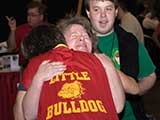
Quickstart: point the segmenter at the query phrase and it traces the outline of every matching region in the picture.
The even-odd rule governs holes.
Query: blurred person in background
[[[14,51],[18,51],[19,55],[19,63],[21,68],[20,72],[20,78],[25,67],[28,61],[26,60],[22,54],[21,48],[21,44],[24,38],[26,37],[33,27],[43,24],[47,24],[47,18],[46,9],[47,9],[46,5],[43,4],[37,1],[32,1],[27,4],[27,23],[17,26],[16,21],[13,17],[10,17],[6,16],[7,21],[8,19],[8,24],[10,28],[10,33],[7,42],[9,51],[14,52]],[[19,101],[19,96],[16,97],[16,102],[14,106],[14,114],[15,120],[22,120],[24,119],[22,111],[21,103]],[[19,87],[19,84],[18,85]]]
[[[120,22],[120,26],[128,32],[132,33],[137,39],[138,40],[142,42],[143,44],[144,40],[144,35],[143,30],[138,20],[129,10],[130,5],[129,7],[128,5],[130,1],[131,0],[118,0],[118,16],[117,16]]]
[[[8,47],[9,51],[18,51],[19,53],[19,63],[21,67],[24,67],[26,64],[27,63],[24,58],[21,52],[20,46],[21,48],[21,43],[23,40],[26,35],[27,37],[28,32],[33,28],[31,27],[34,27],[41,24],[46,24],[47,22],[47,18],[46,9],[47,9],[46,5],[43,4],[37,1],[32,1],[27,4],[27,23],[17,26],[16,23],[16,19],[15,19],[12,17],[10,17],[6,16],[7,21],[8,19],[8,24],[10,28],[10,32],[7,42]]]

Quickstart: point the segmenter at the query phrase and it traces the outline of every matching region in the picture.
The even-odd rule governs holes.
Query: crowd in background
[[[149,0],[118,0],[118,2],[112,1],[112,0],[100,2],[94,1],[90,3],[89,3],[83,1],[82,11],[82,15],[86,17],[91,22],[92,26],[92,31],[97,37],[99,41],[97,41],[98,50],[103,53],[110,58],[115,66],[119,70],[118,73],[119,75],[126,94],[126,102],[123,111],[120,113],[118,113],[118,117],[122,120],[130,120],[128,119],[137,120],[141,119],[148,120],[153,120],[154,116],[150,118],[147,118],[141,98],[141,96],[145,93],[154,85],[156,78],[160,78],[160,22],[160,7],[159,9],[160,4],[159,0],[155,0],[152,2]],[[65,0],[63,4],[61,2],[63,1],[57,1],[56,5],[61,7],[57,11],[57,7],[53,7],[54,2],[47,0],[42,1],[43,5],[42,6],[36,3],[31,5],[27,4],[32,0],[23,2],[18,8],[15,4],[16,12],[7,13],[3,16],[1,16],[3,23],[0,20],[2,30],[0,34],[1,38],[0,37],[1,42],[3,41],[7,41],[9,51],[19,51],[21,69],[22,73],[28,63],[28,61],[24,62],[23,49],[24,46],[21,43],[30,31],[35,27],[42,25],[53,24],[57,24],[60,19],[65,17],[69,13],[76,13],[78,1],[73,0],[69,2]],[[17,105],[15,108],[16,114],[17,120],[21,117],[22,107],[22,96],[25,97],[24,93],[18,100]],[[135,51],[132,50],[132,47],[128,49],[127,45],[131,45],[135,47]],[[23,85],[18,86],[19,90],[26,89]],[[109,8],[105,9],[103,5],[106,5],[109,4]],[[109,20],[109,25],[105,28],[104,26]],[[64,35],[68,33],[62,30]],[[111,42],[105,41],[105,39],[111,40]],[[134,89],[127,87],[132,85]],[[41,51],[35,51],[34,52],[40,53]],[[103,46],[107,43],[107,47]],[[143,64],[147,64],[145,68]],[[113,3],[115,8],[113,8],[112,3]],[[95,4],[99,7],[94,7]],[[105,18],[109,19],[107,22]],[[66,5],[70,5],[67,8]],[[106,4],[101,4],[104,2]],[[37,7],[39,9],[34,9]],[[18,106],[18,101],[20,103]],[[16,108],[17,106],[21,108]],[[22,29],[25,28],[25,31]],[[104,11],[106,10],[106,14]],[[110,16],[107,18],[106,16]],[[68,46],[70,45],[68,42]]]

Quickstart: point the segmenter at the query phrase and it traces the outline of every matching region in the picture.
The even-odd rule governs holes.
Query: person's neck
[[[99,37],[108,36],[114,32],[114,29],[112,29],[112,30],[106,33],[102,33],[104,34],[96,32],[96,36]]]

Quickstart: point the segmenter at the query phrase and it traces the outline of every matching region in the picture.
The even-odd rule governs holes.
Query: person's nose
[[[102,10],[100,15],[102,16],[100,17],[106,17],[106,11],[104,10]]]
[[[80,35],[80,39],[79,39],[82,43],[84,40],[84,36],[82,35]]]
[[[85,36],[81,34],[79,38],[80,43],[81,42],[84,42],[85,40]]]

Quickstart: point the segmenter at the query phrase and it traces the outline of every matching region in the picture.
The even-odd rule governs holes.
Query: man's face
[[[96,32],[97,36],[103,36],[109,34],[113,31],[114,27],[114,25],[115,19],[117,15],[118,9],[116,9],[114,3],[108,0],[103,0],[105,1],[99,0],[90,0],[90,6],[89,11],[86,11],[88,16],[89,17],[93,27],[94,32]]]
[[[91,53],[92,49],[92,45],[91,40],[86,31],[82,26],[77,24],[72,24],[74,25],[69,26],[64,33],[65,38],[68,46],[70,47],[68,48],[71,48],[75,50],[87,52]]]
[[[36,26],[42,23],[43,21],[43,15],[39,13],[39,12],[38,8],[30,8],[29,10],[28,8],[27,15],[27,19],[28,23],[32,26]]]

